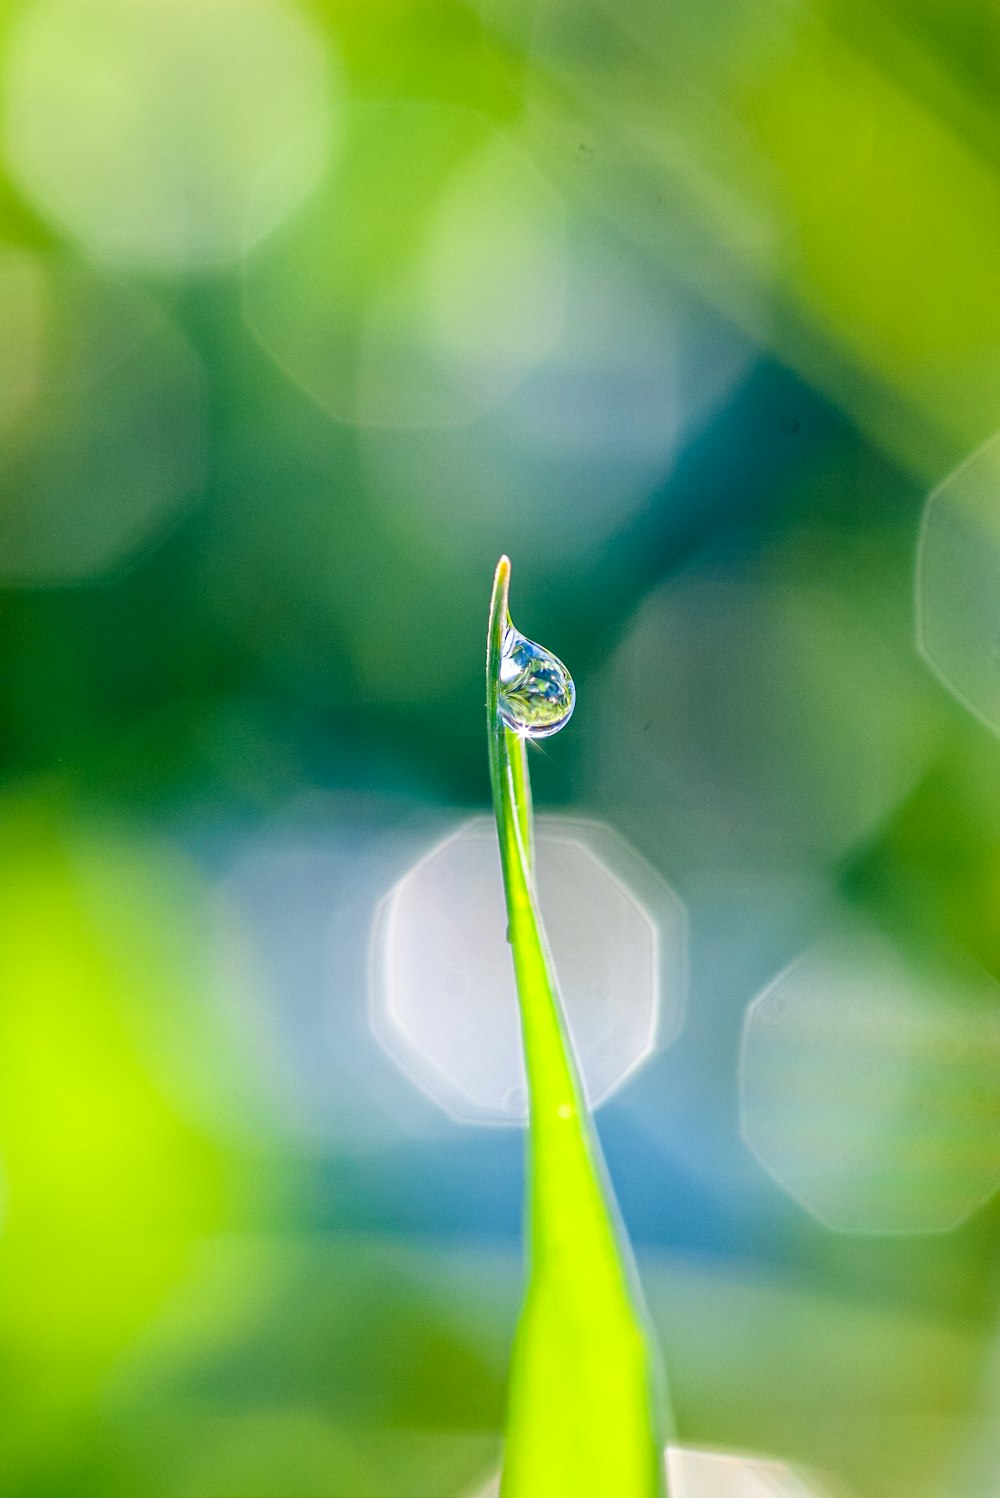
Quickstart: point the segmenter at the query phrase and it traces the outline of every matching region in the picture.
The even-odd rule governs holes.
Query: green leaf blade
[[[500,659],[508,615],[509,561],[502,557],[495,576],[487,649],[487,704],[491,775],[530,1097],[528,1285],[513,1353],[501,1498],[660,1498],[664,1491],[661,1434],[656,1425],[658,1384],[637,1283],[583,1094],[532,884],[530,784],[523,739],[503,724],[499,715]]]

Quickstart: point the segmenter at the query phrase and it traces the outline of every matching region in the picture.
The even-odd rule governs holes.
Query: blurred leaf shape
[[[640,1309],[640,1294],[578,1074],[534,891],[532,814],[525,739],[505,724],[499,712],[501,654],[507,628],[510,562],[503,556],[497,566],[490,611],[487,651],[487,727],[491,781],[499,840],[530,1101],[528,1213],[529,1229],[528,1283],[513,1351],[501,1491],[505,1498],[602,1498],[613,1491],[623,1498],[653,1498],[664,1490],[656,1427],[660,1416],[652,1350]]]
[[[164,935],[176,913],[165,894],[145,900],[135,888],[128,939],[112,935],[92,916],[75,863],[82,835],[61,797],[44,790],[7,796],[0,807],[5,856],[0,879],[0,1146],[9,1184],[9,1220],[0,1247],[0,1345],[8,1413],[5,1464],[8,1482],[53,1480],[80,1458],[81,1434],[93,1428],[104,1383],[116,1358],[186,1273],[191,1242],[225,1222],[231,1166],[201,1131],[180,1115],[146,1068],[126,1018],[130,994],[152,981],[166,990],[182,976],[164,967]]]

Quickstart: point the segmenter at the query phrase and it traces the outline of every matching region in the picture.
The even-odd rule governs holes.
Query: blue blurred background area
[[[568,663],[578,688],[572,725],[529,756],[542,838],[541,889],[602,1141],[663,1348],[681,1440],[808,1466],[847,1498],[997,1498],[1000,1449],[1000,686],[1000,15],[983,0],[672,0],[10,0],[0,21],[0,1496],[41,1498],[472,1498],[498,1465],[506,1360],[520,1293],[523,1115],[495,855],[473,819],[488,810],[483,665],[490,578],[500,552],[512,556],[514,620]]]

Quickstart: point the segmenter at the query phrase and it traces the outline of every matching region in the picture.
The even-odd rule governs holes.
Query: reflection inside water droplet
[[[500,665],[499,710],[505,725],[527,737],[538,738],[555,733],[569,720],[575,706],[575,688],[567,668],[550,652],[522,635],[509,623],[504,637]]]

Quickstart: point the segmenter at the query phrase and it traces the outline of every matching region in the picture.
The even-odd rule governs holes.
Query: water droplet
[[[506,726],[530,738],[541,738],[557,732],[569,719],[575,706],[575,688],[568,670],[552,653],[524,637],[509,623],[504,636],[500,665],[499,711]]]

